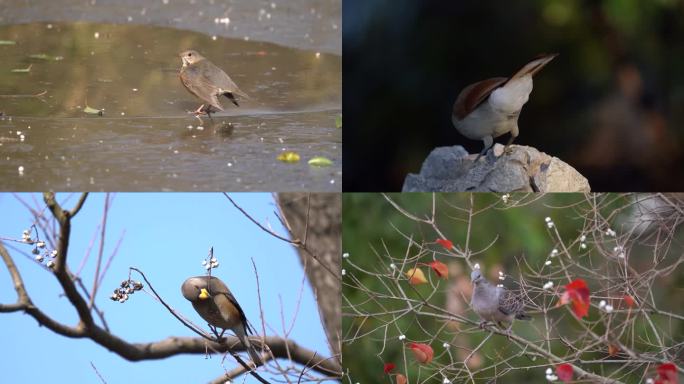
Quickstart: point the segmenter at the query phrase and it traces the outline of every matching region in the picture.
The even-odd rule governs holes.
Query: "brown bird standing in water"
[[[189,91],[200,99],[205,102],[196,111],[188,112],[197,115],[206,114],[210,116],[213,107],[217,111],[223,111],[224,109],[218,100],[218,96],[223,95],[229,99],[237,106],[239,106],[235,96],[239,96],[245,98],[249,98],[232,80],[226,73],[194,50],[188,50],[179,54],[182,60],[182,67],[180,71],[180,79],[182,83]]]

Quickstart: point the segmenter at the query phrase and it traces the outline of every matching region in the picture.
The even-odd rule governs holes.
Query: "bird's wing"
[[[230,77],[222,70],[209,61],[203,60],[202,62],[201,71],[203,78],[213,84],[217,89],[219,91],[231,93],[246,98],[250,98],[244,92],[240,90]]]
[[[219,90],[216,86],[211,83],[208,78],[204,75],[204,71],[197,67],[190,65],[181,70],[180,75],[180,79],[183,85],[192,93],[199,98],[220,110],[224,110],[220,103],[218,101],[216,96]]]
[[[214,298],[216,305],[220,308],[222,312],[226,311],[228,315],[232,318],[236,318],[240,319],[240,323],[247,329],[247,320],[244,312],[235,298],[230,292],[223,292],[215,294]]]
[[[500,288],[499,303],[498,310],[505,315],[516,315],[522,313],[524,306],[524,302],[521,296],[513,292],[507,290],[503,288]]]
[[[492,91],[504,84],[509,79],[504,77],[499,77],[495,78],[492,78],[475,83],[468,86],[462,90],[453,106],[453,113],[459,120],[464,118],[479,106],[483,102],[485,101]]]

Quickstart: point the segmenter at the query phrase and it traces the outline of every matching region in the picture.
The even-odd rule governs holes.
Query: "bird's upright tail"
[[[259,352],[254,345],[253,346],[249,340],[247,333],[244,328],[240,327],[241,328],[234,329],[235,334],[249,354],[254,363],[258,366],[263,365],[263,361]]]

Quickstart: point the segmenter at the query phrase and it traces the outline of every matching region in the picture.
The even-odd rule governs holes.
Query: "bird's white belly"
[[[532,77],[528,75],[519,78],[513,79],[506,83],[505,86],[499,88],[493,91],[490,95],[488,101],[493,109],[500,111],[505,114],[519,113],[523,106],[528,100],[533,87]]]
[[[488,136],[497,137],[509,132],[517,126],[517,114],[510,114],[493,107],[489,99],[460,121],[456,116],[452,114],[452,122],[459,132],[467,138],[475,140],[480,140]]]

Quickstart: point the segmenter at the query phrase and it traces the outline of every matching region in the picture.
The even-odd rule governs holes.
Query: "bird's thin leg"
[[[493,143],[493,137],[491,136],[485,136],[487,137],[483,138],[483,142],[484,146],[481,152],[479,153],[474,162],[476,163],[480,158],[481,157],[486,154],[487,150],[492,147]]]
[[[507,143],[504,148],[504,153],[507,154],[511,154],[512,152],[511,145],[518,135],[517,128],[513,132],[512,130],[511,135]]]
[[[499,322],[498,325],[504,331],[510,341],[511,337],[512,322],[506,327],[504,323],[503,322]]]
[[[487,321],[484,320],[479,323],[479,327],[480,329],[484,329],[487,324]]]
[[[203,103],[197,110],[193,111],[188,111],[189,114],[195,114],[195,116],[207,114],[204,110],[205,105]]]
[[[220,334],[222,335],[219,335],[217,329],[213,326],[214,325],[208,324],[210,329],[214,335],[217,339],[218,340],[220,340],[223,333]]]

